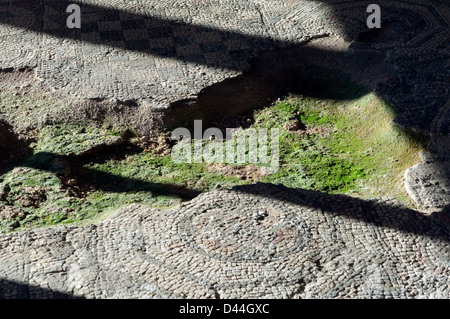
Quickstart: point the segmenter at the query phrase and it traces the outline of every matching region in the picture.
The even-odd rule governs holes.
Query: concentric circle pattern
[[[11,43],[2,43],[0,40],[0,62],[3,68],[19,68],[27,66],[34,65],[34,61],[36,57],[37,53],[36,51],[32,49],[26,48],[22,45]]]
[[[235,262],[256,261],[260,262],[281,259],[303,248],[306,244],[309,237],[305,223],[295,213],[285,214],[283,207],[277,208],[266,205],[259,205],[249,198],[248,202],[243,202],[237,207],[224,203],[220,206],[215,205],[209,209],[202,206],[201,211],[195,210],[190,214],[188,213],[181,222],[180,234],[185,246],[197,253],[207,255],[220,260],[227,260]]]
[[[91,298],[333,298],[447,298],[450,290],[450,270],[449,257],[450,225],[446,213],[427,218],[386,199],[374,201],[365,201],[341,195],[332,196],[311,191],[298,190],[267,184],[258,184],[207,193],[172,210],[160,211],[136,205],[123,209],[107,220],[96,225],[81,227],[59,227],[0,236],[0,276],[9,280],[1,283],[3,297],[17,297],[24,293],[31,297],[52,297],[56,292]],[[14,282],[27,282],[29,285],[14,285]]]
[[[366,200],[269,185],[257,185],[207,193],[172,210],[154,210],[136,205],[124,208],[102,223],[80,227],[62,226],[0,236],[0,298],[35,298],[69,296],[98,298],[448,298],[450,291],[450,218],[447,210],[425,217],[388,199]],[[30,1],[0,0],[0,69],[35,67],[37,76],[51,87],[75,97],[146,101],[158,108],[165,108],[178,101],[195,97],[205,88],[246,73],[263,52],[282,52],[294,48],[305,54],[313,47],[318,59],[342,68],[341,61],[354,58],[354,78],[375,80],[376,93],[401,111],[396,120],[402,127],[432,134],[434,141],[441,140],[433,150],[438,153],[407,172],[406,181],[411,195],[427,208],[450,204],[448,148],[450,120],[449,86],[450,80],[450,3],[442,0],[378,0],[382,17],[382,29],[368,30],[366,24],[368,2],[360,0],[220,0],[198,1],[184,0],[82,1],[82,29],[67,29],[67,2],[59,0]],[[325,39],[344,39],[347,51],[315,46]],[[389,67],[377,69],[374,65],[380,60]],[[379,73],[371,79],[373,69]]]

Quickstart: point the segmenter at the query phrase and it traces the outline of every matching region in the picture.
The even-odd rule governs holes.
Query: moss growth
[[[234,185],[242,183],[239,178],[231,176],[225,176],[208,172],[206,163],[174,163],[169,155],[162,157],[148,153],[141,153],[129,156],[124,160],[112,160],[105,163],[88,165],[87,167],[93,170],[93,179],[98,178],[97,174],[107,177],[103,181],[104,185],[114,183],[116,176],[119,176],[128,182],[117,186],[123,192],[128,192],[133,190],[148,191],[160,194],[167,194],[173,192],[183,193],[181,189],[170,191],[175,186],[181,187],[187,190],[202,192],[212,190],[219,184],[230,184]]]
[[[281,129],[280,144],[282,163],[281,169],[274,175],[263,178],[267,182],[277,182],[293,187],[299,186],[327,192],[352,194],[365,198],[379,196],[389,196],[394,197],[409,205],[413,205],[402,185],[404,171],[420,160],[418,154],[426,139],[419,135],[414,136],[395,125],[393,121],[395,115],[390,105],[373,94],[369,94],[354,100],[328,100],[309,98],[302,96],[292,96],[278,103],[274,107],[257,112],[256,118],[266,127],[275,126],[281,120],[287,121],[297,119],[308,125],[327,128],[329,133],[309,136],[300,140],[294,133]]]
[[[402,185],[404,171],[419,161],[418,153],[424,142],[423,137],[399,129],[393,122],[395,114],[392,107],[372,93],[360,94],[364,89],[325,70],[320,70],[320,75],[331,79],[332,85],[326,86],[314,80],[306,86],[305,95],[293,95],[276,102],[270,107],[253,112],[255,123],[251,128],[278,128],[280,133],[279,145],[280,167],[276,173],[268,176],[257,176],[261,181],[331,193],[344,193],[365,198],[380,196],[395,197],[407,205],[413,205]],[[96,145],[104,143],[121,135],[119,131],[73,125],[44,126],[40,131],[37,143],[33,145],[35,153],[18,167],[3,175],[0,180],[0,203],[20,208],[24,213],[13,220],[5,220],[0,223],[0,232],[67,223],[84,223],[101,220],[123,206],[135,203],[161,208],[171,207],[200,193],[221,187],[253,183],[254,179],[235,174],[234,168],[244,167],[236,165],[225,173],[211,170],[206,163],[190,164],[173,162],[170,156],[162,156],[149,152],[141,152],[95,162],[81,163],[77,170],[78,184],[88,190],[83,195],[74,196],[61,180],[64,175],[64,163],[55,166],[55,160],[70,153],[75,156]],[[293,131],[284,125],[294,121],[302,125]],[[0,95],[0,103],[10,103]],[[322,89],[320,97],[316,95],[318,86]],[[357,91],[359,98],[350,99]]]

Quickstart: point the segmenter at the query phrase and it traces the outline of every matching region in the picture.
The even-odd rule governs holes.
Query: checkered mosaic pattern
[[[70,30],[65,27],[66,19],[65,7],[61,3],[55,2],[46,3],[44,22],[44,30],[63,37],[69,37],[84,41],[109,45],[132,51],[146,52],[160,57],[175,58],[186,61],[200,64],[215,65],[232,68],[244,60],[248,60],[254,56],[256,50],[267,50],[271,48],[271,44],[269,40],[264,41],[255,36],[253,43],[249,37],[237,32],[214,30],[191,25],[180,21],[173,22],[155,17],[140,14],[126,13],[116,10],[94,10],[90,6],[83,12],[82,21],[82,28],[78,30]]]

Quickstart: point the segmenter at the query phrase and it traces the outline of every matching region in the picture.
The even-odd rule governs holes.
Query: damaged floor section
[[[235,165],[216,163],[175,163],[170,156],[176,141],[170,139],[170,130],[161,130],[145,136],[138,131],[131,115],[128,119],[123,107],[136,112],[140,107],[130,102],[117,105],[110,101],[89,101],[89,108],[104,108],[103,117],[79,116],[77,120],[70,116],[62,117],[54,116],[76,103],[41,91],[42,84],[32,81],[32,71],[26,70],[16,73],[18,79],[22,76],[25,82],[12,81],[14,72],[4,74],[10,81],[4,80],[2,95],[2,107],[9,110],[4,115],[11,122],[23,125],[16,138],[21,140],[28,155],[5,164],[0,184],[2,211],[1,220],[2,232],[61,224],[94,222],[107,217],[116,210],[132,203],[138,203],[157,208],[171,207],[211,190],[258,182],[282,184],[288,187],[298,187],[329,193],[344,193],[363,198],[383,197],[394,198],[411,207],[415,207],[402,186],[404,170],[418,162],[418,153],[424,141],[416,136],[408,135],[392,123],[395,114],[390,105],[377,97],[367,89],[353,82],[349,76],[339,71],[304,63],[302,68],[288,72],[274,68],[273,76],[285,76],[285,81],[291,83],[291,93],[285,89],[286,96],[266,106],[254,103],[256,110],[249,110],[236,117],[229,116],[211,124],[224,131],[228,128],[240,129],[278,129],[280,133],[279,170],[274,174],[263,174],[260,166],[253,164]],[[27,116],[22,120],[27,111],[39,113],[39,108],[49,111],[46,121],[25,127]],[[257,83],[255,76],[249,75],[235,79],[232,87],[239,83]],[[206,107],[205,101],[212,98],[211,92],[206,91],[197,104]],[[230,105],[240,105],[239,95],[229,97]],[[229,91],[230,83],[224,83],[222,95]],[[180,114],[176,117],[181,121],[187,119]],[[218,85],[213,92],[222,92]],[[303,83],[314,83],[308,86]]]
[[[0,1],[0,162],[0,228],[0,291],[0,297],[13,298],[446,298],[449,293],[449,209],[447,146],[450,123],[448,98],[449,66],[448,26],[450,19],[448,3],[438,0],[378,1],[383,10],[382,30],[366,30],[366,1],[216,0],[192,3],[186,0],[172,0],[169,4],[151,0],[83,0],[83,29],[75,30],[65,28],[67,1]],[[280,128],[280,170],[271,176],[261,174],[258,165],[174,164],[169,155],[174,144],[169,131],[180,126],[191,128],[195,119],[219,128]]]
[[[326,195],[322,193],[260,183],[255,185],[205,193],[193,200],[174,209],[161,211],[134,204],[119,211],[104,222],[84,227],[57,227],[29,232],[4,235],[0,237],[1,287],[1,297],[8,298],[165,298],[445,298],[449,295],[448,213],[424,217],[393,202],[381,201],[365,201],[341,195]]]

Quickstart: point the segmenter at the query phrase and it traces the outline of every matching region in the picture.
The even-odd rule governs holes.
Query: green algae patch
[[[271,108],[258,111],[255,116],[257,123],[264,127],[278,126],[280,121],[288,122],[292,121],[301,123],[301,127],[291,132],[280,126],[280,151],[281,165],[278,173],[263,178],[264,182],[280,183],[290,187],[301,187],[329,193],[343,193],[365,198],[371,198],[381,196],[394,197],[408,205],[413,205],[403,186],[403,175],[406,169],[420,161],[419,151],[426,142],[425,137],[402,130],[393,122],[395,114],[390,105],[371,92],[359,98],[351,100],[331,100],[312,98],[301,96],[291,96],[277,103]]]
[[[418,134],[403,130],[393,122],[397,111],[385,101],[345,78],[330,76],[334,83],[312,83],[303,94],[291,95],[275,102],[271,106],[254,111],[246,122],[249,129],[279,129],[279,169],[269,176],[261,171],[261,165],[246,163],[242,165],[221,163],[175,163],[170,155],[174,141],[156,145],[140,143],[141,137],[128,137],[125,130],[106,128],[100,125],[60,124],[42,124],[31,147],[34,153],[0,177],[0,233],[63,224],[85,224],[99,221],[109,216],[122,207],[132,204],[140,204],[161,209],[171,208],[202,193],[216,189],[254,183],[258,181],[334,194],[340,193],[362,198],[387,197],[395,198],[408,206],[414,206],[403,187],[404,171],[419,162],[419,151],[426,143],[426,138]],[[0,94],[0,106],[7,111],[13,101]],[[31,100],[20,100],[24,105],[33,104]],[[167,132],[156,139],[167,138]],[[205,140],[201,145],[207,145],[211,141]]]
[[[56,155],[66,155],[68,154],[79,155],[100,145],[109,145],[119,141],[120,137],[117,133],[105,129],[92,126],[81,127],[74,125],[58,125],[54,126],[47,126],[40,130],[35,147],[37,152],[45,152],[52,153]]]

